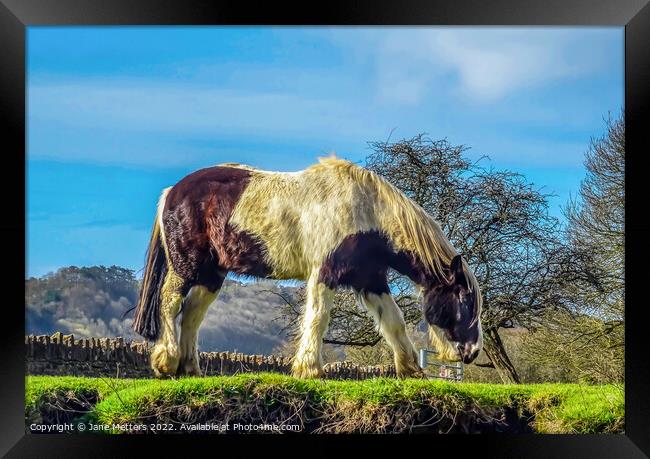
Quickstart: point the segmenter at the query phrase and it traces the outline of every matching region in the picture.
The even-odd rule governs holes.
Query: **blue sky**
[[[582,162],[590,137],[603,135],[603,117],[622,110],[624,95],[623,68],[624,28],[562,28],[344,27],[322,28],[193,27],[29,27],[27,38],[27,276],[39,276],[66,265],[116,265],[141,270],[159,191],[195,169],[233,160],[275,170],[299,170],[314,162],[318,156],[332,152],[354,161],[361,161],[369,152],[367,141],[407,138],[422,132],[470,147],[469,157],[489,156],[492,167],[520,172],[543,191],[558,195],[550,200],[552,214],[560,216],[560,206],[577,191],[584,172]]]

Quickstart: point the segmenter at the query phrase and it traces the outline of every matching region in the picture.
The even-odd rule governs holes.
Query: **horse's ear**
[[[467,279],[466,279],[461,255],[456,255],[452,260],[450,267],[453,277],[455,283],[463,283],[467,288],[468,284]]]

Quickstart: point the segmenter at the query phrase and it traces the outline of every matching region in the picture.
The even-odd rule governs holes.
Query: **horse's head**
[[[423,314],[429,328],[429,332],[432,344],[438,353],[441,360],[454,361],[472,362],[480,352],[482,345],[482,335],[480,319],[481,295],[476,282],[469,281],[474,279],[473,274],[466,270],[461,255],[456,255],[450,264],[449,281],[437,282],[424,290],[423,303]]]

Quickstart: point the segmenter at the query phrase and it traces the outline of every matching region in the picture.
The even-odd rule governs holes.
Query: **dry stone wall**
[[[59,332],[50,335],[25,335],[26,355],[26,373],[33,375],[66,375],[98,377],[145,378],[153,377],[149,362],[150,345],[145,341],[126,342],[121,338],[83,338],[75,339],[73,335],[66,335]],[[231,352],[200,352],[200,367],[204,375],[229,375],[246,372],[267,372],[290,373],[290,359],[276,356],[250,355]],[[348,362],[336,362],[325,365],[326,378],[335,379],[363,379],[382,376],[395,377],[395,366],[361,366]]]

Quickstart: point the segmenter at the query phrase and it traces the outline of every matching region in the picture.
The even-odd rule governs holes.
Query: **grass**
[[[25,407],[25,417],[27,423],[67,422],[92,409],[101,400],[122,390],[138,385],[138,380],[106,378],[88,378],[69,376],[27,376],[26,380]],[[139,380],[141,383],[147,380]]]
[[[176,380],[123,379],[40,376],[27,376],[25,413],[27,422],[47,423],[75,420],[93,424],[160,423],[176,426],[206,422],[296,424],[305,432],[502,432],[574,433],[603,433],[622,432],[624,428],[624,394],[614,386],[595,386],[568,384],[513,385],[462,383],[429,380],[378,378],[364,381],[300,380],[284,375],[267,373],[201,378],[183,378]]]

